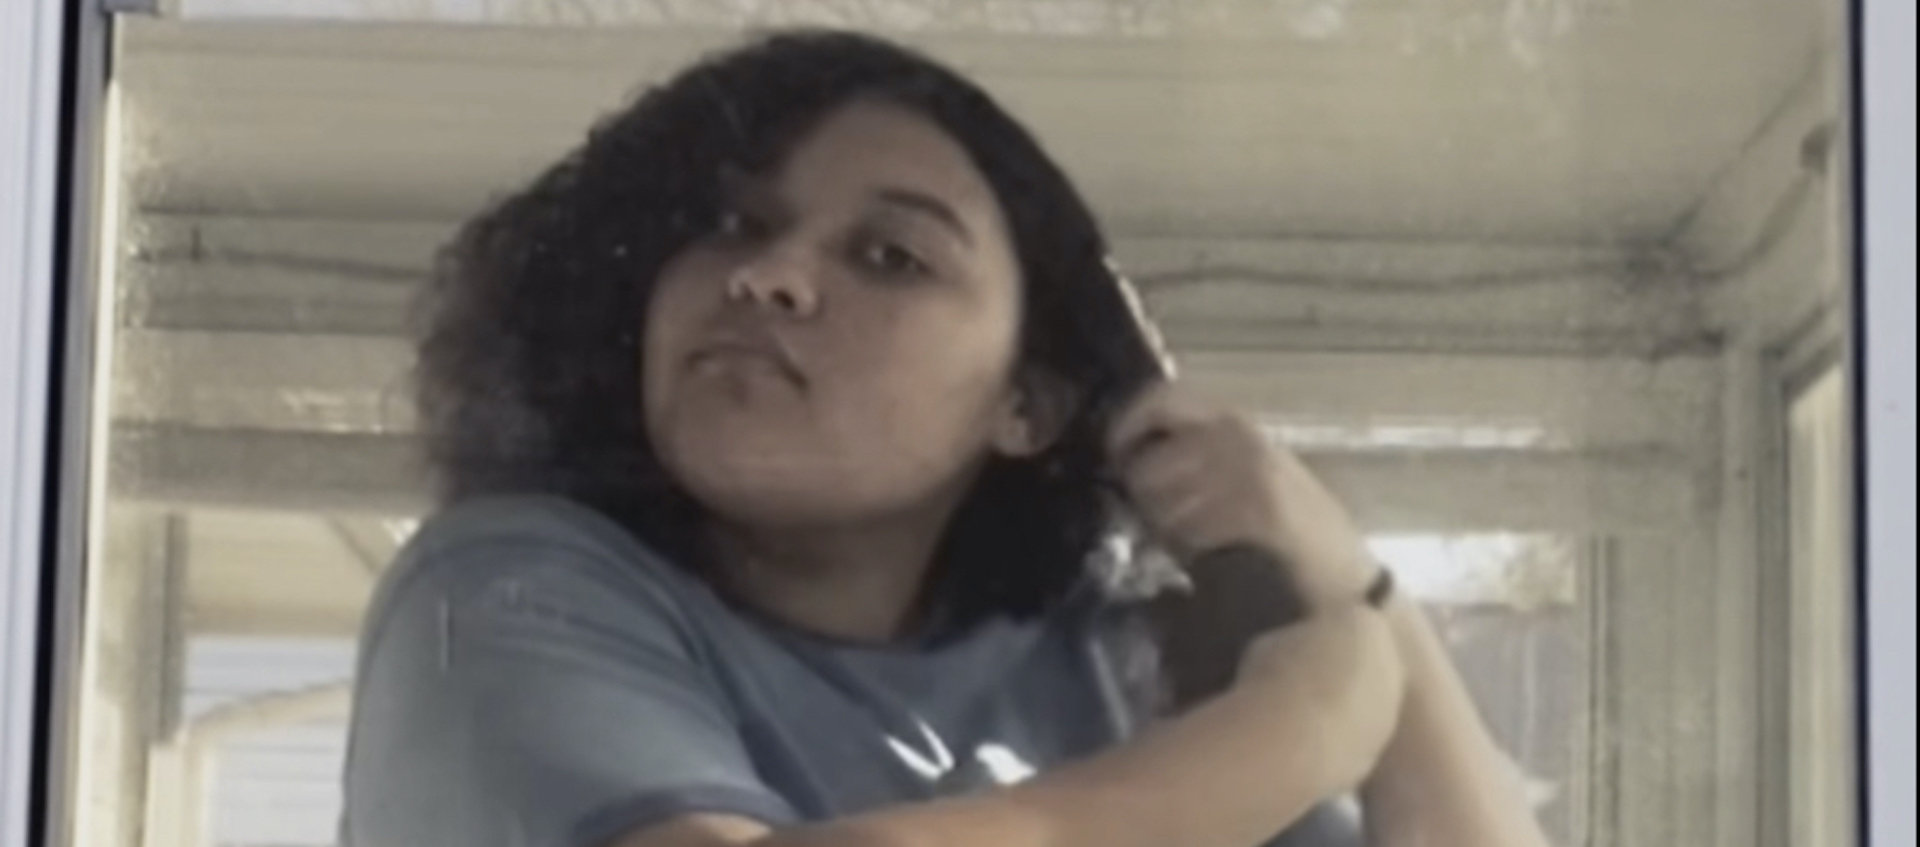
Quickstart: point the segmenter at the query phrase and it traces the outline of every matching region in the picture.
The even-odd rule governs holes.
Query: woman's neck
[[[923,590],[945,521],[943,514],[937,519],[892,520],[867,526],[802,529],[764,530],[717,526],[713,534],[723,579],[731,592],[757,610],[797,628],[840,639],[876,643],[893,642],[916,625],[923,614]]]

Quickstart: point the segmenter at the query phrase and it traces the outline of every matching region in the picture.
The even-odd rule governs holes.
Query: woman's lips
[[[807,380],[790,356],[776,344],[730,337],[711,340],[698,346],[688,358],[688,368],[696,369],[710,363],[731,362],[743,363],[750,367],[766,367],[797,386],[804,386]]]

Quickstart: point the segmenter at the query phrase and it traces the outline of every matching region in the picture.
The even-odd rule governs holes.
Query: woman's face
[[[648,437],[666,467],[695,498],[730,522],[786,528],[864,522],[953,502],[988,453],[1022,454],[1034,449],[1013,379],[1022,285],[1008,233],[994,194],[962,148],[931,122],[908,110],[859,101],[830,114],[796,146],[777,173],[729,178],[723,214],[713,232],[675,257],[662,269],[646,316],[642,396]]]

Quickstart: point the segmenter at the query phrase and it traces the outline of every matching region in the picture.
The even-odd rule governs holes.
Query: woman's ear
[[[1043,369],[1029,368],[1021,372],[1015,381],[1013,394],[996,427],[993,446],[1004,455],[1023,458],[1039,454],[1052,446],[1063,434],[1081,400],[1079,391],[1064,379]]]

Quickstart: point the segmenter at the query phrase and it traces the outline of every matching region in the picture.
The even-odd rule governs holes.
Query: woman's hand
[[[1377,573],[1349,513],[1292,453],[1271,443],[1252,423],[1169,382],[1148,390],[1121,414],[1110,434],[1109,453],[1141,519],[1172,552],[1186,557],[1238,543],[1261,544],[1281,556],[1311,615],[1293,625],[1238,639],[1231,683],[1217,683],[1203,673],[1203,687],[1253,699],[1281,714],[1313,722],[1315,787],[1336,794],[1361,785],[1368,827],[1384,843],[1487,847],[1544,847],[1547,841],[1441,642],[1413,604],[1399,600],[1379,611],[1360,602]],[[1184,621],[1204,629],[1214,624],[1207,606],[1200,621],[1189,613]],[[1188,634],[1199,647],[1223,641],[1202,632]]]
[[[1274,444],[1250,421],[1232,410],[1204,401],[1176,382],[1163,382],[1148,389],[1120,414],[1111,430],[1108,447],[1120,480],[1148,529],[1177,556],[1185,557],[1234,544],[1255,543],[1280,555],[1292,570],[1289,575],[1310,610],[1359,602],[1377,573],[1349,513],[1293,453]]]

